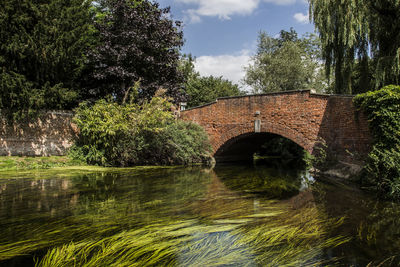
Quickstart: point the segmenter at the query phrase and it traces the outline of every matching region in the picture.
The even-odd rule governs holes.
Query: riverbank
[[[82,162],[75,160],[73,160],[66,156],[36,157],[14,157],[0,156],[0,179],[21,178],[47,179],[64,178],[79,174],[102,173],[131,173],[134,171],[140,171],[162,169],[172,169],[181,168],[185,166],[137,166],[121,168],[119,167],[107,167],[88,165]]]
[[[39,157],[31,157],[9,156],[0,156],[0,172],[11,171],[31,170],[40,169],[47,169],[59,167],[81,166],[85,166],[86,164],[78,160],[71,159],[67,156],[61,156]]]

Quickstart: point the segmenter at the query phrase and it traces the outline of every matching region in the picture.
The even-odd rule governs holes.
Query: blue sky
[[[300,35],[309,32],[314,32],[314,26],[308,22],[308,0],[157,0],[161,7],[171,6],[172,19],[184,21],[184,36],[186,41],[182,53],[190,53],[196,57],[196,69],[203,75],[223,76],[237,83],[243,78],[244,74],[243,68],[249,64],[252,56],[255,52],[258,33],[262,29],[272,36],[277,35],[282,29],[289,30],[292,26]]]

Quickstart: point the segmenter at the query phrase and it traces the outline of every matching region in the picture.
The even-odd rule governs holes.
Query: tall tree
[[[167,90],[167,94],[175,99],[180,98],[181,86],[183,78],[178,68],[179,56],[179,50],[183,44],[183,35],[180,22],[171,20],[169,16],[169,8],[160,9],[158,4],[145,0],[103,0],[99,2],[96,26],[99,32],[100,38],[99,45],[91,56],[91,64],[93,64],[93,71],[92,75],[95,80],[87,94],[97,98],[110,94],[121,101],[135,83],[140,80],[139,98],[151,98],[160,86]]]
[[[61,0],[43,1],[23,0],[19,1],[11,0],[2,0],[0,6],[0,109],[20,117],[38,109],[64,109],[73,107],[79,94],[79,84],[82,70],[85,65],[86,59],[85,55],[90,47],[93,40],[90,37],[92,32],[91,23],[90,4],[84,0],[73,0],[67,1]]]
[[[359,73],[360,68],[362,77],[358,77],[359,81],[363,81],[360,86],[368,86],[372,83],[372,88],[364,88],[364,91],[375,89],[388,83],[400,83],[400,0],[345,0],[330,0],[324,1],[310,0],[310,14],[320,35],[326,67],[328,75],[333,68],[335,75],[335,93],[354,93],[353,89],[355,80],[352,76],[354,69]]]
[[[320,92],[328,90],[328,83],[324,76],[319,59],[320,55],[319,42],[315,35],[310,34],[302,38],[298,38],[297,33],[292,29],[289,31],[281,31],[279,38],[270,37],[266,32],[260,32],[258,39],[258,49],[256,54],[253,58],[253,64],[249,65],[246,69],[245,83],[252,87],[254,93],[261,93],[279,91],[309,89],[313,89]]]
[[[203,105],[215,101],[218,97],[223,97],[246,95],[246,92],[241,90],[238,85],[222,77],[207,76],[207,77],[202,76],[195,69],[194,63],[195,59],[191,54],[183,56],[180,62],[180,69],[183,74],[185,78],[184,89],[188,103],[188,107],[193,107]]]

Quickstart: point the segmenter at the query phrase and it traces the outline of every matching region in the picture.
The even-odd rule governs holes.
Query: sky
[[[240,85],[245,73],[244,67],[249,65],[251,58],[255,53],[257,45],[257,39],[259,31],[265,31],[271,36],[277,36],[281,30],[288,30],[292,27],[298,32],[299,36],[307,32],[314,32],[314,26],[308,22],[308,0],[303,0],[155,0],[163,7],[171,7],[171,19],[182,21],[185,43],[181,53],[191,54],[196,57],[195,68],[204,76],[212,75],[217,77],[222,76]]]

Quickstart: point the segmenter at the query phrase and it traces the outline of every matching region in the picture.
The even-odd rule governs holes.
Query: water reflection
[[[216,174],[223,183],[232,190],[244,192],[274,199],[286,199],[296,195],[301,191],[306,190],[314,180],[305,170],[291,169],[281,169],[265,166],[247,166],[237,166],[236,167],[228,166],[217,167],[215,171]]]
[[[340,216],[344,216],[347,220],[335,231],[352,237],[352,242],[334,249],[332,253],[344,255],[353,266],[363,266],[369,264],[372,266],[399,266],[400,262],[399,254],[400,244],[400,204],[391,202],[377,200],[372,193],[365,192],[357,188],[353,187],[330,180],[324,182],[316,183],[313,187],[313,194],[319,206],[325,209],[329,217]]]
[[[378,202],[352,187],[335,183],[316,181],[304,170],[266,166],[222,166],[212,170],[199,167],[187,168],[164,168],[112,169],[105,171],[47,171],[16,179],[10,173],[10,179],[0,179],[0,266],[34,265],[33,257],[37,258],[38,266],[69,266],[86,262],[87,266],[132,265],[218,266],[223,265],[243,266],[316,265],[336,264],[362,266],[372,262],[376,264],[388,259],[384,264],[395,264],[397,259],[390,258],[398,253],[400,246],[400,208],[398,204]]]

